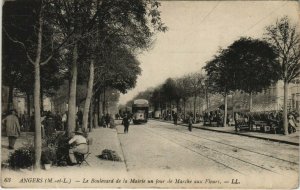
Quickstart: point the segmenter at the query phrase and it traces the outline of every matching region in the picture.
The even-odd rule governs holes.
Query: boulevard
[[[214,132],[196,129],[190,132],[183,126],[151,120],[147,124],[141,125],[131,125],[128,134],[123,134],[123,126],[117,126],[118,136],[124,155],[127,171],[133,171],[141,169],[178,170],[184,171],[193,170],[212,172],[237,173],[246,175],[263,172],[281,174],[288,172],[298,172],[298,167],[299,159],[297,146],[283,144],[241,136]]]

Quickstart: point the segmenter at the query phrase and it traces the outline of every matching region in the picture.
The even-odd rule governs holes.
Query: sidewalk
[[[91,155],[89,156],[87,160],[91,167],[101,167],[101,169],[106,169],[111,170],[113,167],[113,170],[126,171],[126,167],[124,163],[124,159],[122,151],[119,140],[118,138],[116,129],[104,128],[100,127],[102,128],[99,128],[93,129],[93,131],[89,133],[89,139],[90,137],[93,139],[93,143],[90,147],[90,151]],[[121,158],[122,162],[113,161],[107,160],[102,160],[98,157],[102,152],[105,149],[107,149],[115,151]]]
[[[85,165],[79,166],[82,168],[97,168],[105,170],[110,170],[112,169],[118,171],[126,171],[126,167],[124,163],[124,159],[118,136],[116,129],[104,128],[97,128],[90,132],[88,137],[93,139],[93,143],[89,146],[90,154],[86,161],[91,165],[89,166]],[[23,146],[27,143],[34,143],[33,141],[34,137],[34,133],[30,132],[22,132],[20,137],[16,140],[15,149],[17,149]],[[122,158],[122,162],[113,161],[107,160],[103,160],[98,157],[104,149],[108,149],[113,150]],[[2,135],[1,144],[1,160],[2,162],[8,159],[10,152],[11,154],[14,150],[8,150],[8,138]],[[54,167],[50,170],[73,168],[71,169],[76,169],[76,166],[67,166],[65,167]]]
[[[199,129],[213,131],[217,132],[226,133],[237,135],[244,136],[261,139],[266,140],[283,143],[288,144],[295,145],[299,146],[299,131],[300,129],[298,127],[296,132],[286,136],[282,134],[274,134],[259,132],[246,131],[236,132],[234,126],[226,127],[217,127],[203,126],[203,124],[199,123],[197,124],[193,124],[193,128],[197,128]],[[173,123],[173,121],[169,121],[163,120],[160,119],[159,121],[171,123]],[[178,122],[178,125],[186,126],[188,125],[181,122]]]

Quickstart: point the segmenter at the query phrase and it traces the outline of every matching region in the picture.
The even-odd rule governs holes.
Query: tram
[[[132,105],[132,119],[134,124],[146,123],[148,120],[149,104],[148,100],[142,99],[135,99]]]

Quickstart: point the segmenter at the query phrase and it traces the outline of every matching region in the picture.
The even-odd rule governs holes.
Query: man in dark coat
[[[178,117],[177,113],[175,111],[173,114],[174,125],[177,125]]]
[[[9,149],[14,149],[14,146],[17,139],[20,136],[21,132],[18,117],[16,115],[16,110],[11,110],[9,115],[3,120],[3,122],[6,127],[6,133],[8,137],[9,145]]]
[[[107,113],[105,117],[105,124],[108,129],[110,122],[110,115]]]
[[[122,123],[124,126],[124,133],[128,133],[129,126],[130,122],[130,119],[127,114],[125,114],[123,120],[122,119]]]

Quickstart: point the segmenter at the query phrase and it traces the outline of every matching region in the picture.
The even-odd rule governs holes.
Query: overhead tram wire
[[[279,6],[272,11],[267,15],[261,19],[256,22],[256,23],[251,26],[246,30],[241,34],[244,34],[248,32],[252,29],[258,24],[270,16],[276,11],[284,7],[289,1],[287,0],[284,4]]]
[[[217,3],[206,16],[204,16],[200,23],[203,23],[204,21],[208,16],[212,14],[212,13],[218,6],[221,2],[222,1],[218,1]]]

